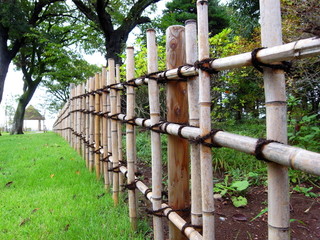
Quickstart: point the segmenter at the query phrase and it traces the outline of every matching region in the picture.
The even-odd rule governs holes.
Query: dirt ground
[[[241,208],[235,208],[230,199],[225,199],[215,200],[215,207],[216,215],[215,219],[216,239],[219,240],[263,240],[267,239],[267,212],[254,220],[251,220],[267,207],[267,191],[265,186],[258,186],[249,188],[246,196],[248,201],[248,205]],[[320,240],[320,198],[311,198],[298,193],[292,192],[290,199],[291,238],[293,240]],[[151,208],[150,202],[140,195],[140,216],[147,218],[152,227],[152,217],[146,214],[146,208]],[[144,181],[150,188],[151,182],[150,168],[143,164],[139,164],[139,170],[143,173]],[[166,218],[163,218],[167,240],[168,238],[168,230]],[[315,192],[320,193],[320,189],[314,189]],[[147,235],[152,238],[152,232]]]

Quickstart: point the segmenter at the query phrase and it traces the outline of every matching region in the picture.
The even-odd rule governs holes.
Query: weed
[[[216,183],[214,187],[214,192],[222,194],[220,195],[222,196],[226,196],[230,197],[232,202],[235,207],[242,207],[247,205],[247,199],[243,196],[245,192],[249,186],[249,182],[247,180],[239,181],[234,181],[230,183],[229,182],[229,177],[230,176],[226,175],[224,181],[221,183]]]
[[[300,186],[298,185],[297,185],[292,189],[299,193],[301,193],[305,195],[307,197],[315,198],[320,196],[320,194],[312,192],[311,189],[312,191],[313,187],[308,187],[310,188]]]

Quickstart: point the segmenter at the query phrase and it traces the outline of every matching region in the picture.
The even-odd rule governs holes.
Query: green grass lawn
[[[146,223],[140,221],[139,232],[135,234],[131,233],[127,207],[124,203],[117,207],[113,207],[113,202],[110,194],[105,192],[102,182],[97,181],[94,174],[88,172],[83,159],[58,135],[48,132],[49,133],[17,135],[13,136],[6,135],[0,137],[0,240],[15,239],[53,239],[57,240],[66,239],[146,239],[145,235],[149,230]]]

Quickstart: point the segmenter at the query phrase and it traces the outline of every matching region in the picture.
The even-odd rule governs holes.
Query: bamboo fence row
[[[253,155],[267,162],[268,174],[268,238],[274,240],[290,239],[290,231],[288,166],[312,174],[320,175],[320,154],[287,145],[285,82],[283,70],[263,67],[264,84],[266,104],[267,137],[270,141],[243,136],[211,128],[210,108],[211,104],[210,87],[211,72],[253,65],[252,52],[213,60],[209,58],[207,1],[197,0],[198,22],[191,20],[187,21],[185,26],[175,26],[169,27],[166,34],[167,40],[167,71],[158,72],[157,52],[155,31],[150,28],[147,32],[147,47],[148,75],[135,78],[134,53],[133,46],[126,49],[126,81],[120,83],[120,66],[112,59],[108,59],[108,66],[85,83],[71,87],[69,102],[61,110],[53,129],[67,140],[83,157],[89,170],[95,170],[97,179],[103,178],[106,190],[111,189],[115,207],[119,202],[120,185],[124,185],[128,190],[129,215],[132,229],[137,229],[137,190],[143,193],[152,204],[154,239],[164,239],[162,215],[169,219],[169,239],[215,239],[212,154],[211,148],[216,146],[225,147]],[[266,64],[320,55],[320,38],[310,38],[282,45],[281,32],[280,6],[278,0],[261,1],[261,26],[263,46],[268,48],[260,50],[256,56],[259,61]],[[137,169],[136,129],[137,125],[151,131],[152,188],[147,187],[136,175]],[[135,114],[135,89],[144,84],[148,84],[150,119],[139,118]],[[162,196],[162,179],[163,175],[161,153],[161,134],[168,134],[168,202],[164,204]],[[167,121],[160,121],[159,82],[167,84]],[[125,124],[126,156],[123,156],[121,124]],[[126,113],[121,112],[121,94],[126,97]],[[204,60],[192,67],[197,59]],[[191,218],[191,223],[184,220]]]

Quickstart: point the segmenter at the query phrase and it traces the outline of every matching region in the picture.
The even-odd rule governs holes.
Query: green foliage
[[[214,119],[221,121],[229,119],[241,120],[243,117],[250,118],[258,118],[263,113],[261,108],[263,100],[263,94],[261,76],[257,75],[257,72],[253,69],[245,66],[244,68],[225,71],[219,74],[218,77],[214,79],[212,86],[212,101],[213,109],[212,114]],[[213,37],[209,38],[212,56],[213,58],[225,57],[248,51],[257,46],[258,41],[252,40],[247,40],[240,36],[234,36],[232,29],[228,28]],[[229,109],[229,111],[225,111],[222,109]]]
[[[150,229],[144,221],[140,221],[138,233],[131,233],[127,206],[122,202],[119,207],[114,207],[111,194],[106,192],[101,181],[97,181],[95,175],[88,171],[83,160],[60,136],[50,132],[43,134],[30,134],[0,137],[1,152],[0,159],[0,219],[0,239],[111,239],[147,239],[146,234]]]
[[[299,193],[301,193],[307,197],[316,198],[320,196],[320,194],[319,193],[315,193],[311,191],[314,188],[312,187],[304,187],[297,185],[292,189]]]
[[[320,137],[320,129],[319,124],[320,126],[319,116],[318,114],[314,114],[309,116],[307,115],[302,117],[300,121],[298,123],[295,119],[291,119],[290,126],[294,127],[294,131],[288,133],[289,140],[291,144],[304,148],[311,151],[320,151],[319,143]]]
[[[236,35],[239,35],[246,38],[250,38],[251,37],[253,33],[255,28],[259,25],[258,21],[260,16],[259,5],[259,0],[231,0],[228,4],[230,12],[230,27],[234,30]]]
[[[192,19],[197,19],[196,1],[192,0],[174,0],[166,3],[166,8],[163,12],[162,16],[155,19],[153,22],[142,27],[143,31],[147,28],[154,28],[158,30],[164,34],[166,30],[169,26],[176,25],[185,25],[185,21]],[[219,33],[223,29],[229,25],[229,17],[226,10],[226,7],[222,5],[216,0],[210,1],[208,6],[209,24],[209,30],[212,35]]]
[[[232,202],[235,207],[242,207],[247,205],[247,199],[243,196],[245,192],[249,186],[249,184],[248,180],[238,181],[233,181],[229,184],[229,177],[230,176],[226,175],[224,181],[221,183],[216,183],[214,186],[214,192],[222,194],[220,195],[222,196],[226,196],[230,197]]]
[[[257,214],[257,215],[250,220],[250,222],[251,222],[260,217],[264,214],[268,212],[268,207],[267,207],[263,209]]]

